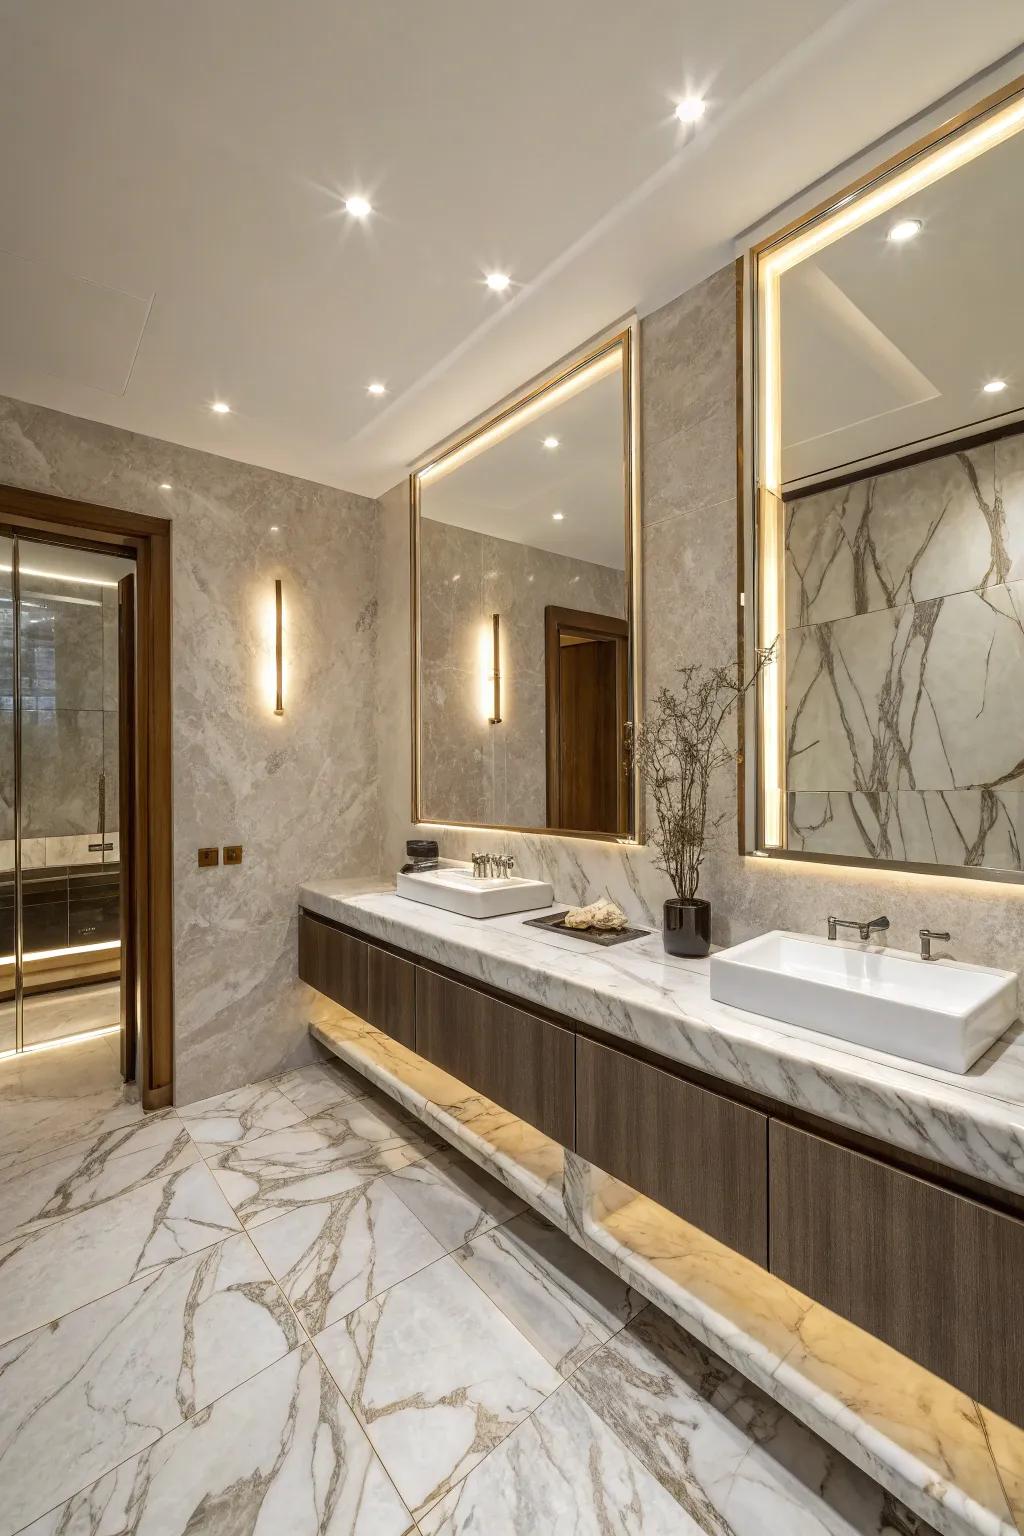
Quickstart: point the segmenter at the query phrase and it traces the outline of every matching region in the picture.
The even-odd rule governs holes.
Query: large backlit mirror
[[[1024,867],[1024,310],[1020,278],[1024,206],[1024,106],[1019,83],[755,255],[757,402],[755,525],[757,644],[778,646],[760,697],[757,726],[756,847],[768,854],[891,863],[1020,878]]]
[[[412,476],[415,616],[414,720],[416,759],[413,816],[416,821],[564,832],[614,839],[638,836],[635,790],[627,756],[627,738],[637,696],[637,595],[634,584],[635,501],[633,423],[635,352],[633,327],[628,325],[596,343],[467,432]]]

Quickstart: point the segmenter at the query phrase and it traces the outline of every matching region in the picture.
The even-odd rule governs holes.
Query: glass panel
[[[14,720],[14,612],[12,586],[12,539],[0,536],[0,1054],[16,1049],[15,952],[15,757]]]
[[[22,903],[24,944],[23,1035],[25,1047],[118,1024],[120,970],[117,847],[117,581],[129,563],[115,557],[21,540],[19,544],[21,752]]]

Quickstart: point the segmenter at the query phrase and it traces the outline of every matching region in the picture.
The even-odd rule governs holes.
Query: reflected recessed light
[[[679,102],[675,110],[675,116],[683,124],[694,124],[702,119],[706,111],[706,103],[699,97],[688,97]]]
[[[160,483],[160,489],[166,491],[172,489],[171,483],[167,482]]]
[[[906,219],[898,222],[889,229],[887,239],[895,243],[903,243],[916,237],[920,232],[923,226],[922,221],[918,219]]]
[[[374,396],[381,396],[387,393],[387,387],[383,382],[375,381],[367,385],[367,393]]]
[[[992,379],[983,386],[984,393],[995,394],[1003,392],[1007,387],[1006,381],[1001,379]]]
[[[367,199],[358,195],[354,195],[346,200],[344,204],[345,211],[353,217],[360,220],[366,218],[373,211],[371,205]]]
[[[557,511],[552,514],[552,519],[556,521],[561,521],[564,517],[564,513],[560,511]]]
[[[212,403],[211,408],[216,414],[226,414],[230,413],[231,408],[226,402],[220,401],[216,401]]]
[[[506,290],[509,286],[511,281],[510,276],[506,273],[496,271],[486,275],[486,283],[488,288],[495,292],[501,292]]]
[[[548,436],[543,441],[543,448],[551,450],[557,449],[560,445],[560,440],[555,436]]]
[[[273,534],[276,534],[280,532],[279,525],[270,525],[269,531]]]

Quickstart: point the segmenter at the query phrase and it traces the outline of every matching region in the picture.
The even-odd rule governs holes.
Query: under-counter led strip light
[[[87,945],[74,946],[42,951],[26,952],[23,957],[24,963],[76,956],[121,948],[119,940],[97,942]],[[6,956],[0,956],[0,966],[9,966],[15,963],[15,956],[13,954]]]
[[[758,529],[760,648],[777,645],[774,662],[764,670],[761,680],[760,771],[761,840],[766,848],[784,847],[785,831],[784,554],[784,509],[782,503],[780,280],[784,273],[1024,129],[1024,97],[1018,95],[1010,104],[957,133],[953,140],[923,154],[904,170],[894,172],[869,193],[851,195],[840,208],[757,258],[759,353],[760,357]]]
[[[118,1033],[121,1026],[117,1024],[58,1038],[54,1040],[41,1042],[24,1047],[23,1051],[9,1050],[0,1052],[0,1061],[16,1057],[21,1059],[28,1055],[37,1054],[74,1045]]]

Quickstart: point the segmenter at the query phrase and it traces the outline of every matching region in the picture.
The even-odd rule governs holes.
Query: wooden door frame
[[[136,905],[134,931],[140,1054],[138,1081],[145,1110],[166,1107],[173,1102],[173,925],[171,634],[171,520],[0,485],[0,522],[27,536],[66,538],[114,553],[127,550],[135,553],[137,582],[136,719],[137,738],[133,866]]]
[[[619,750],[620,759],[625,748],[621,735],[628,719],[629,699],[629,625],[625,619],[609,615],[548,605],[545,609],[545,704],[546,726],[546,821],[549,830],[556,831],[561,828],[560,737],[560,699],[559,676],[561,637],[563,633],[583,639],[616,640],[616,693],[620,735]],[[629,808],[631,801],[631,779],[624,773],[619,775],[617,795],[617,816],[621,825],[625,821],[627,831],[614,834],[620,837],[628,835]]]

